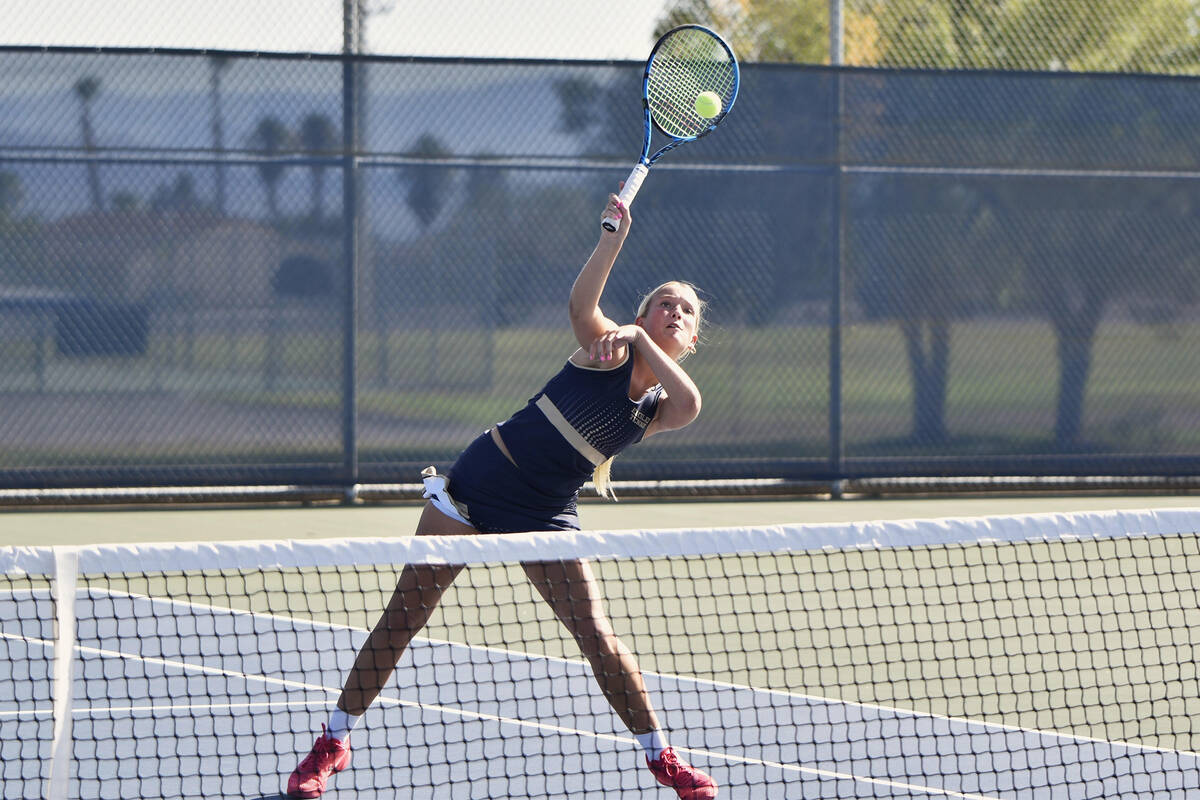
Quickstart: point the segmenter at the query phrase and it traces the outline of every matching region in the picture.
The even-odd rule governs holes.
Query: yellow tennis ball
[[[695,107],[696,111],[702,118],[709,119],[715,117],[720,113],[722,106],[720,97],[714,92],[710,91],[700,92],[695,101]]]

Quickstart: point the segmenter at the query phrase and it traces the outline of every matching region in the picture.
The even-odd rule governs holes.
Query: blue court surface
[[[77,798],[275,797],[325,721],[365,632],[332,625],[92,590],[78,601],[79,632],[73,704],[74,758],[70,795]],[[1151,800],[1200,796],[1200,758],[1195,754],[1091,740],[667,675],[647,674],[648,686],[675,747],[721,782],[721,798],[1113,798]],[[614,798],[675,797],[652,781],[635,743],[610,709],[583,662],[418,639],[354,736],[353,765],[334,779],[326,798]],[[0,601],[5,628],[0,646],[13,666],[13,680],[0,680],[0,736],[5,798],[42,797],[51,744],[48,662],[53,619],[49,600],[26,593]]]

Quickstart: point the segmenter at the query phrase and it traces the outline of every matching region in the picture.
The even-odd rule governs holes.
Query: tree
[[[878,19],[880,65],[1013,70],[1062,70],[1151,71],[1166,63],[1178,68],[1200,64],[1194,39],[1186,31],[1195,11],[1187,0],[1100,0],[1094,3],[940,0],[871,0],[860,6]],[[1187,282],[1179,272],[1191,259],[1156,259],[1152,270],[1137,270],[1139,256],[1128,249],[1134,241],[1143,252],[1153,246],[1128,222],[1137,213],[1128,207],[1127,191],[1108,186],[1097,193],[1076,181],[1039,187],[1009,183],[988,204],[992,213],[1005,214],[1009,227],[1004,246],[1015,251],[1013,263],[1023,276],[1028,305],[1047,319],[1054,334],[1059,369],[1053,440],[1057,448],[1077,448],[1082,437],[1086,388],[1091,373],[1094,339],[1104,314],[1116,299],[1137,289],[1119,276],[1139,276],[1134,283],[1168,280],[1180,291]],[[1161,132],[1160,110],[1136,101],[1123,110],[1120,121],[1106,127],[1101,122],[1093,133],[1106,138],[1111,149],[1132,137],[1151,137]],[[1019,140],[1021,124],[1048,128],[1058,123],[1076,129],[1095,112],[1090,95],[1076,99],[1070,86],[1055,87],[1062,120],[1030,119],[1011,122],[1012,137]],[[1113,269],[1111,259],[1129,260]],[[992,134],[999,143],[1010,133]],[[1094,209],[1087,213],[1071,213],[1085,207]],[[1030,219],[1031,203],[1039,210]]]
[[[259,151],[264,157],[257,167],[265,188],[269,215],[273,221],[279,222],[278,186],[288,166],[280,160],[280,156],[292,145],[292,135],[284,123],[274,116],[268,116],[260,120],[250,137],[249,142],[251,149]]]
[[[1086,391],[1092,369],[1096,334],[1106,312],[1119,301],[1138,302],[1154,308],[1153,319],[1164,319],[1196,300],[1200,284],[1200,230],[1194,223],[1200,207],[1194,192],[1176,183],[1162,182],[1130,184],[1117,179],[1086,179],[1086,184],[1049,178],[1031,178],[1011,183],[1001,205],[1006,225],[1017,234],[1010,237],[1023,270],[1023,301],[1047,320],[1054,334],[1059,370],[1055,412],[1054,442],[1060,448],[1076,448],[1082,444]]]
[[[1149,72],[1178,71],[1200,64],[1200,51],[1188,29],[1196,22],[1194,4],[1188,0],[1091,0],[1087,2],[1030,2],[1026,0],[846,0],[858,12],[877,20],[880,45],[877,62],[850,62],[863,65],[1030,70],[1111,71]]]
[[[406,199],[410,208],[424,227],[428,228],[437,217],[445,203],[450,183],[450,173],[444,166],[432,163],[407,168],[400,173],[399,180],[407,186]],[[412,150],[412,156],[431,162],[435,162],[450,155],[450,151],[432,133],[425,133],[417,141]]]
[[[936,197],[908,198],[900,205],[914,207],[914,213],[894,215],[874,233],[881,240],[920,240],[925,265],[867,261],[859,297],[878,318],[895,318],[906,341],[914,398],[914,437],[935,441],[945,436],[944,410],[950,349],[950,321],[963,303],[987,302],[986,297],[956,297],[959,287],[967,286],[960,247],[1019,238],[1006,279],[984,291],[1011,291],[1015,276],[1025,274],[1030,305],[1048,318],[1056,334],[1060,368],[1055,437],[1060,446],[1078,441],[1093,337],[1105,308],[1122,292],[1094,262],[1067,262],[1085,252],[1097,256],[1121,251],[1102,215],[1056,228],[1047,224],[1053,212],[1018,234],[997,235],[996,215],[1019,210],[1029,197],[1007,198],[1002,192],[953,212],[958,245],[916,211],[929,200],[925,213],[941,216]],[[1195,4],[1190,0],[1097,0],[1089,3],[1035,2],[1028,0],[845,0],[847,64],[872,66],[1015,70],[1196,71],[1200,66],[1200,44],[1190,30],[1195,27]],[[827,58],[822,48],[828,29],[828,3],[782,2],[775,0],[682,0],[673,5],[659,25],[660,31],[683,22],[707,23],[726,33],[743,60],[821,62]],[[1145,108],[1123,118],[1102,136],[1144,134],[1139,126],[1155,130],[1154,109]],[[886,75],[877,99],[879,112],[897,119],[915,113],[904,105],[914,99],[890,93]],[[880,125],[883,150],[896,134],[895,122]],[[1057,202],[1077,203],[1060,195]]]
[[[152,194],[149,202],[152,210],[160,212],[168,212],[193,211],[203,207],[196,191],[194,176],[187,172],[180,172],[170,184],[160,185]]]
[[[134,212],[142,208],[141,198],[134,191],[127,189],[115,191],[111,198],[111,208],[115,211],[121,213],[127,213]]]
[[[911,433],[914,444],[942,445],[950,438],[945,419],[951,362],[952,326],[955,321],[996,305],[996,299],[1010,291],[1020,276],[1002,267],[1002,260],[986,257],[998,248],[1003,237],[991,208],[992,201],[987,181],[947,180],[922,176],[888,176],[863,193],[870,198],[854,215],[863,221],[854,227],[857,232],[850,261],[853,293],[868,318],[895,321],[903,337],[913,399]]]
[[[829,63],[829,0],[680,0],[670,6],[656,27],[657,36],[676,26],[688,23],[704,24],[722,33],[742,61],[810,63]],[[857,7],[863,3],[849,2],[843,10],[843,32],[846,62],[854,64],[873,64],[878,56],[878,30],[874,18]]]
[[[44,264],[40,221],[21,212],[25,194],[23,183],[18,173],[0,170],[0,283],[25,284],[48,283],[51,277]]]
[[[1091,0],[1084,2],[1013,0],[843,0],[845,63],[852,65],[929,68],[1157,72],[1195,72],[1200,63],[1200,41],[1190,32],[1197,23],[1193,0]],[[725,34],[742,60],[828,64],[829,0],[678,0],[668,7],[657,27],[656,34],[682,23],[706,23]]]
[[[24,188],[22,180],[15,172],[3,171],[0,175],[0,217],[11,218],[15,216],[24,198]]]
[[[339,133],[337,128],[327,115],[314,112],[305,116],[301,122],[299,136],[301,147],[312,156],[318,158],[327,157],[339,148]],[[321,161],[315,161],[310,168],[312,172],[310,214],[313,221],[318,223],[323,219],[324,189],[327,164]]]
[[[215,155],[219,159],[223,157],[224,149],[224,116],[222,100],[222,78],[230,63],[230,56],[217,54],[208,56],[210,68],[210,97],[212,144]],[[227,206],[226,166],[219,162],[216,166],[215,183],[215,207],[218,214],[225,215]]]
[[[735,0],[682,0],[669,9],[654,31],[658,36],[677,25],[689,23],[704,24],[724,34],[740,59],[751,61],[777,61],[819,63],[827,61],[829,31],[828,20],[829,0],[760,0],[756,2],[739,2]]]
[[[83,146],[87,160],[87,173],[89,192],[93,208],[98,211],[103,210],[104,204],[98,165],[94,158],[96,149],[94,130],[91,117],[91,105],[100,88],[100,79],[93,76],[87,76],[77,81],[74,87],[75,93],[80,102],[80,121]]]

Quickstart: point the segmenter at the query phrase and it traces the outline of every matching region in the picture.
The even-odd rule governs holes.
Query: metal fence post
[[[359,65],[355,57],[359,35],[358,0],[344,0],[343,111],[343,221],[344,305],[345,323],[343,357],[343,463],[344,501],[349,504],[356,500],[359,475],[357,416],[358,291],[359,251],[359,199],[360,193],[358,156],[359,148]]]
[[[843,374],[842,352],[843,316],[843,263],[842,248],[844,232],[842,126],[843,105],[841,68],[844,55],[842,8],[841,0],[830,0],[830,60],[832,71],[832,135],[834,160],[831,199],[831,276],[829,364],[829,406],[830,466],[833,497],[841,497],[844,485]]]

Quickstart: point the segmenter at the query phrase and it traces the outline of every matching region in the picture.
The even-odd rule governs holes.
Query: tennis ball
[[[722,105],[720,97],[714,92],[710,91],[700,92],[695,101],[695,108],[697,112],[702,118],[709,119],[715,117],[720,113]]]

